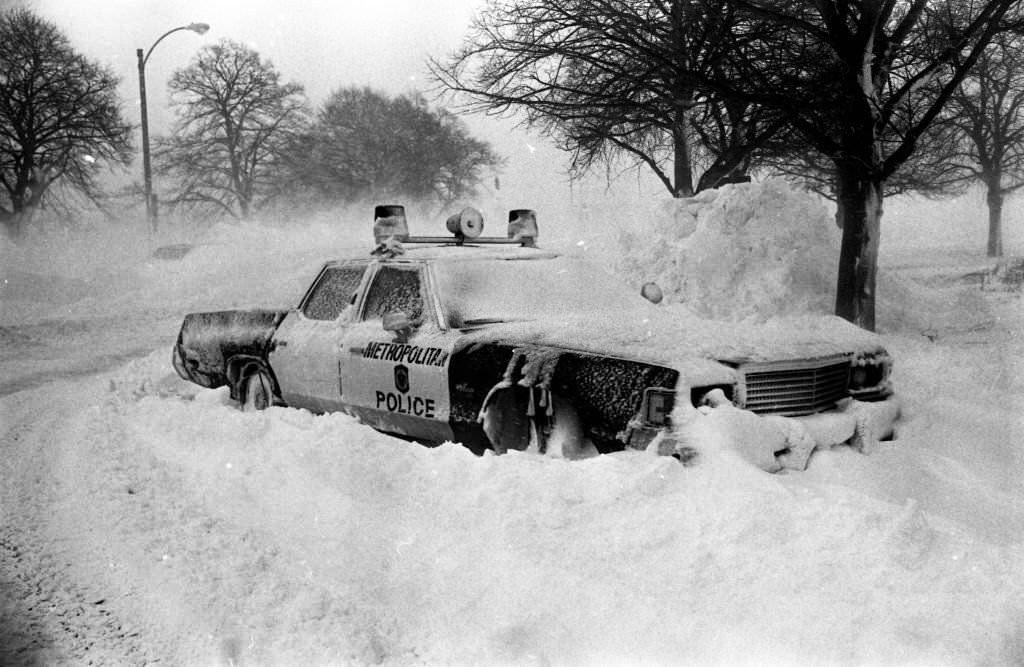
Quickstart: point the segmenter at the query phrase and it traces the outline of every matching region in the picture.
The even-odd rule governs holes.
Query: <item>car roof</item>
[[[381,256],[368,253],[362,256],[352,256],[328,262],[329,266],[349,262],[360,259],[401,262],[406,261],[453,261],[486,259],[505,260],[528,259],[549,259],[558,257],[562,254],[542,249],[511,244],[486,245],[467,243],[460,245],[452,244],[421,244],[411,243],[402,245],[403,253],[392,256]]]

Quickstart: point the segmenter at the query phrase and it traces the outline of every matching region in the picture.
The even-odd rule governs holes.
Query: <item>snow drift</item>
[[[41,662],[156,662],[175,664],[751,664],[1020,664],[1024,659],[1024,491],[1021,312],[1019,295],[941,280],[950,270],[923,257],[890,270],[903,291],[885,291],[888,346],[896,358],[895,384],[908,405],[898,440],[867,456],[845,449],[817,453],[806,473],[770,477],[725,450],[710,449],[693,468],[638,451],[573,462],[518,453],[479,457],[454,444],[428,449],[377,434],[346,417],[279,408],[246,415],[230,405],[225,392],[184,384],[171,371],[169,345],[186,310],[294,304],[319,263],[347,245],[369,250],[369,240],[323,226],[287,230],[248,226],[218,229],[178,261],[160,261],[138,251],[125,263],[56,265],[9,253],[3,272],[47,277],[1,293],[4,352],[0,368],[10,382],[32,377],[0,398],[3,452],[0,462],[0,566],[7,596],[0,608],[0,659],[29,656]],[[765,313],[800,316],[829,309],[832,262],[817,263],[834,251],[835,226],[817,202],[772,183],[723,189],[688,204],[668,203],[648,215],[653,253],[634,235],[614,257],[636,284],[657,279],[675,304],[720,320],[766,321]],[[577,240],[587,243],[599,232],[582,227]],[[105,362],[117,354],[136,354],[133,361]]]
[[[773,315],[817,313],[830,313],[834,296],[834,274],[838,259],[838,229],[822,201],[807,194],[794,191],[783,182],[774,180],[757,184],[742,184],[706,191],[690,199],[672,199],[653,206],[637,230],[627,230],[621,235],[622,253],[617,270],[638,285],[649,280],[659,283],[670,303],[683,303],[702,316],[718,319],[764,319]]]

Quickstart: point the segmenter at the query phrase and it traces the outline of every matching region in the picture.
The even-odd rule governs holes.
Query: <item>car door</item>
[[[286,316],[274,336],[275,345],[269,356],[269,362],[276,376],[282,397],[287,404],[320,412],[344,410],[339,357],[344,332],[354,321],[354,303],[369,262],[364,260],[327,265],[316,278],[299,307]]]
[[[451,355],[457,335],[443,328],[428,285],[425,264],[415,262],[387,262],[379,265],[372,273],[361,304],[358,321],[345,331],[340,364],[346,409],[377,429],[435,442],[451,440],[448,376]],[[405,332],[384,330],[384,315],[403,313],[412,326]]]

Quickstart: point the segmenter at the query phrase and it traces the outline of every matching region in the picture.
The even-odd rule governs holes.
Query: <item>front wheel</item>
[[[258,369],[249,374],[243,384],[243,394],[241,398],[241,406],[243,411],[253,411],[264,410],[274,404],[272,380],[266,370]]]

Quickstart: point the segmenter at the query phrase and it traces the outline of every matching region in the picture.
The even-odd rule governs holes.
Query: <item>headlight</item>
[[[661,387],[652,387],[644,390],[641,414],[644,425],[649,426],[668,426],[671,421],[671,414],[674,408],[676,395],[675,390]],[[693,407],[706,409],[724,405],[731,405],[735,387],[728,385],[717,385],[715,386],[694,387],[690,389],[690,397]]]
[[[886,397],[892,392],[889,378],[892,366],[892,357],[884,350],[859,355],[852,360],[849,385],[850,396],[860,400],[868,400]]]
[[[663,388],[646,388],[643,397],[642,412],[643,420],[646,425],[657,426],[663,426],[669,423],[671,413],[674,406],[675,390]]]

